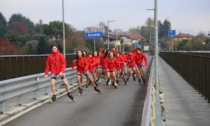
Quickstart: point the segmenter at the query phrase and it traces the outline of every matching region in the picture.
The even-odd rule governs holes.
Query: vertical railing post
[[[3,115],[4,113],[4,101],[0,102],[0,115]]]
[[[21,95],[17,97],[17,104],[18,106],[22,106],[23,104],[22,95]]]

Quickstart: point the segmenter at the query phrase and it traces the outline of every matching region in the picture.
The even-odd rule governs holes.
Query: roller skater
[[[66,89],[67,95],[71,100],[75,102],[75,100],[71,93],[70,94],[70,90],[68,82],[65,75],[66,62],[64,56],[59,52],[58,47],[56,44],[54,44],[50,47],[52,48],[52,52],[48,57],[46,61],[45,76],[43,77],[48,78],[48,72],[51,71],[51,88],[53,96],[52,95],[51,103],[55,103],[56,102],[55,83],[56,80],[58,75],[59,75],[62,80],[63,84],[64,84]]]

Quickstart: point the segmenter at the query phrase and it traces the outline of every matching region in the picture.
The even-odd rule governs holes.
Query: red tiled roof
[[[121,37],[123,37],[124,36],[129,38],[133,40],[144,39],[146,39],[144,37],[140,35],[134,34],[130,35],[132,34],[120,34],[119,33],[118,38]],[[117,38],[116,34],[109,34],[109,39],[110,38],[115,39]],[[105,37],[107,37],[108,35],[107,34],[102,35]]]
[[[175,36],[177,37],[194,37],[192,35],[184,33],[180,33]]]
[[[135,34],[120,34],[120,36],[125,36],[133,40],[144,39],[145,39],[143,36]]]

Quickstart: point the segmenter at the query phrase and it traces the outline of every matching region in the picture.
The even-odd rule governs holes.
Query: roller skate
[[[116,80],[116,83],[119,84],[119,80]]]
[[[115,86],[114,82],[112,82],[111,85],[114,86]]]
[[[129,78],[127,78],[127,83],[129,80]]]
[[[138,80],[139,84],[141,84],[141,79]]]
[[[101,79],[100,78],[96,81],[100,84],[101,83]]]
[[[127,84],[127,82],[124,78],[124,82],[126,86]]]
[[[133,73],[133,80],[136,81],[136,75],[137,74]]]
[[[106,80],[106,85],[109,85],[109,80]]]
[[[50,104],[55,104],[56,102],[56,95],[53,95],[50,102],[52,103]]]
[[[118,87],[118,85],[115,81],[114,86],[116,90]]]
[[[89,85],[87,84],[85,84],[86,90],[88,90]]]
[[[94,87],[94,90],[99,93],[102,94],[102,92],[100,91],[101,90],[96,87]]]
[[[83,89],[82,88],[78,88],[79,92],[78,95],[81,96],[83,92]]]
[[[99,83],[98,85],[97,81],[94,81],[95,84],[98,88]]]
[[[68,97],[74,102],[76,102],[74,98],[71,93],[67,93]]]
[[[110,87],[112,83],[110,79],[108,82],[108,86]]]
[[[146,81],[143,77],[143,81],[144,85],[146,85]]]

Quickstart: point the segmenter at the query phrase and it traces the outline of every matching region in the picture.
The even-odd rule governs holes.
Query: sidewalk
[[[166,114],[165,112],[166,118],[166,122],[167,126],[210,126],[210,104],[192,87],[172,68],[161,58],[159,56],[159,63],[158,67],[159,73],[159,78],[160,86],[164,94],[165,98],[164,104],[166,109]],[[194,73],[189,73],[192,74]]]

